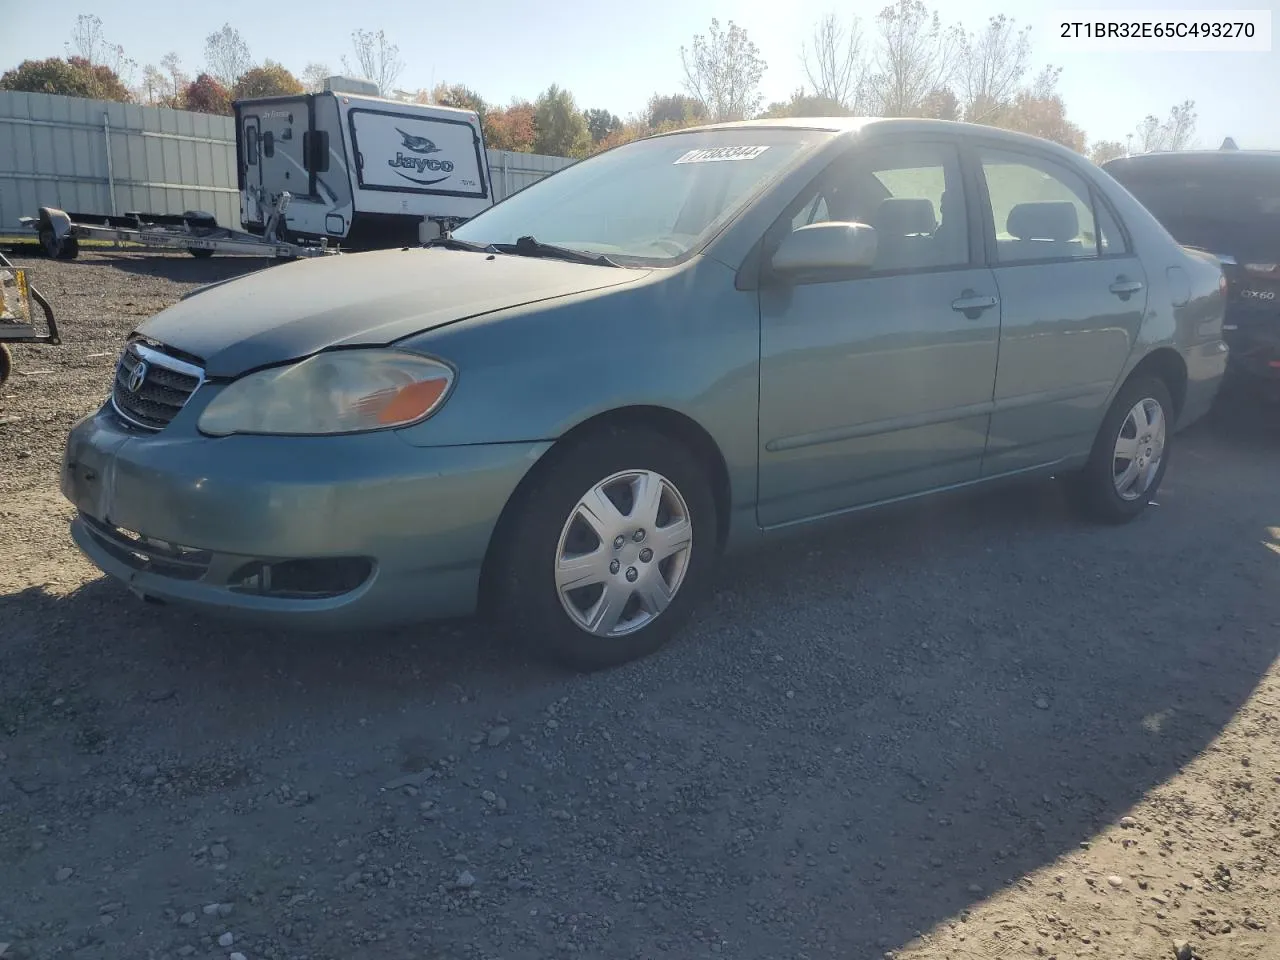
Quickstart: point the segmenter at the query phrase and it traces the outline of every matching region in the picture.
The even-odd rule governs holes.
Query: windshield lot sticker
[[[735,146],[730,147],[695,149],[687,152],[674,161],[674,164],[697,163],[742,160],[749,160],[757,157],[767,150],[768,146]]]

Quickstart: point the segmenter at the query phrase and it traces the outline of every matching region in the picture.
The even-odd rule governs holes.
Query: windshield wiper
[[[427,247],[441,247],[447,249],[460,250],[483,253],[492,253],[499,252],[493,244],[483,244],[457,239],[449,236],[445,236],[428,241],[422,246]]]
[[[565,247],[545,243],[532,236],[522,236],[513,244],[491,244],[499,252],[523,256],[544,257],[585,264],[616,267],[620,265],[603,254],[594,254]]]

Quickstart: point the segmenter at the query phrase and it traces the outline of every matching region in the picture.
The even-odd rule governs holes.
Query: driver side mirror
[[[780,278],[789,279],[816,272],[849,271],[869,268],[875,264],[878,246],[875,229],[865,223],[829,221],[799,227],[784,238],[771,259],[772,272]]]

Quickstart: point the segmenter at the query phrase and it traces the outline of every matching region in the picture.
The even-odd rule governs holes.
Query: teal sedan
[[[70,531],[85,555],[139,596],[290,627],[361,628],[492,611],[539,651],[581,667],[612,665],[659,649],[695,607],[723,553],[808,525],[910,498],[1050,474],[1066,479],[1080,507],[1104,523],[1136,519],[1162,483],[1176,432],[1208,411],[1225,368],[1223,274],[1215,259],[1183,248],[1114,180],[1071,151],[1034,138],[979,126],[924,120],[791,119],[707,126],[632,142],[578,163],[518,193],[428,246],[304,261],[203,288],[140,325],[122,350],[110,398],[69,433],[61,489],[77,510]]]

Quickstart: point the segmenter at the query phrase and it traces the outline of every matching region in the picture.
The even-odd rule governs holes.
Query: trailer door
[[[313,195],[312,177],[304,160],[304,137],[311,129],[309,105],[305,97],[294,100],[279,100],[259,104],[257,112],[260,124],[261,183],[265,192],[264,202],[270,204],[283,192],[288,191],[294,199],[310,199]]]
[[[244,114],[241,119],[240,140],[239,148],[241,168],[240,182],[242,223],[246,225],[260,225],[264,222],[263,206],[261,198],[262,178],[260,128],[260,123],[257,114]]]

